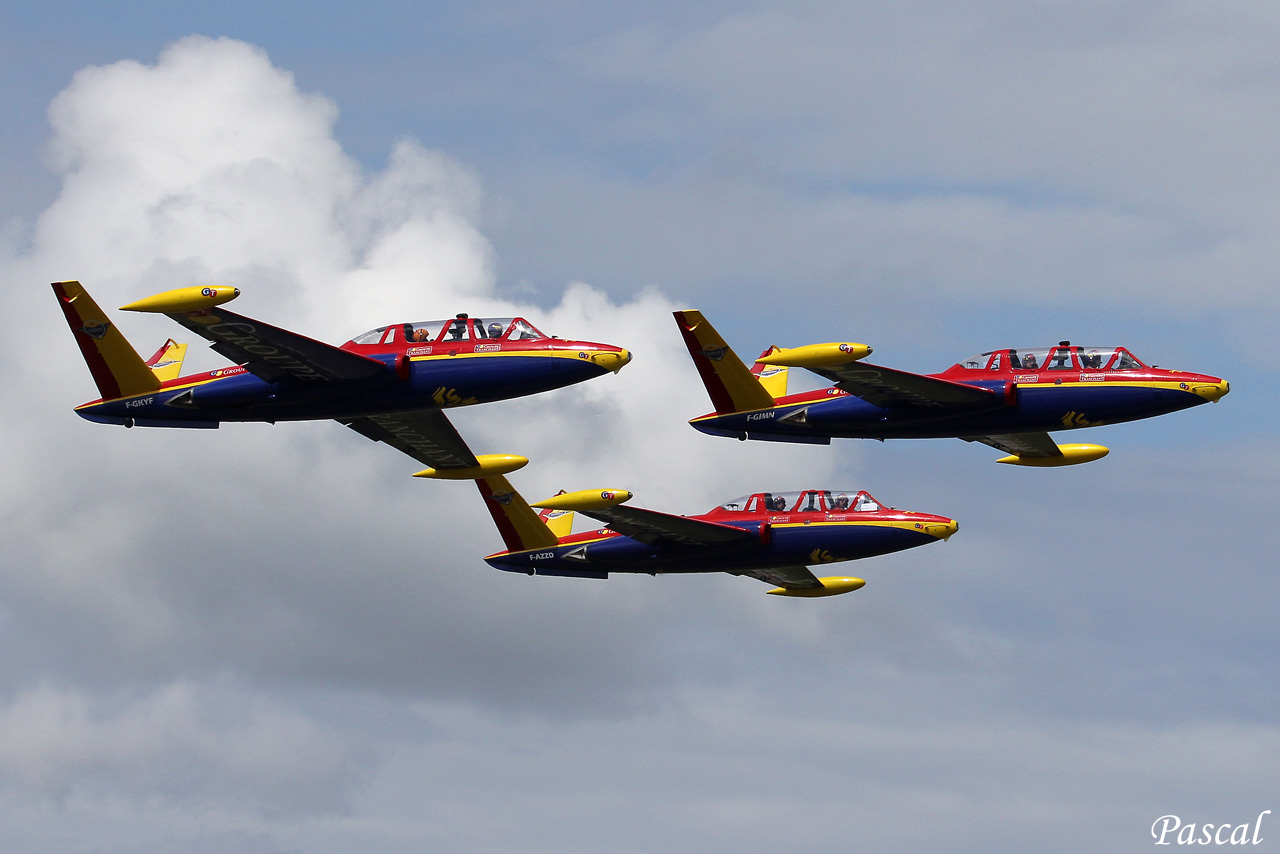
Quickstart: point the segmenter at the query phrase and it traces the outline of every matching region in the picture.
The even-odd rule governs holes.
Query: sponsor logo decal
[[[1186,390],[1188,389],[1188,385],[1184,382],[1180,382],[1179,384],[1179,388]]]
[[[432,346],[426,346],[424,347],[412,347],[407,349],[406,355],[410,356],[421,355],[430,355],[432,352]]]
[[[216,291],[210,287],[204,287],[201,291],[202,296],[209,297],[215,296]]]
[[[86,322],[80,330],[96,340],[100,340],[104,337],[111,327],[110,321],[91,320]]]
[[[468,468],[467,462],[436,442],[430,437],[416,431],[413,427],[396,419],[395,415],[383,414],[368,416],[368,420],[383,428],[397,440],[413,451],[423,454],[426,459],[432,461],[435,468]]]
[[[724,347],[716,347],[706,346],[699,353],[712,361],[722,361],[728,349]]]
[[[1039,381],[1039,374],[1017,374],[1014,378],[1014,382],[1025,383],[1034,383]]]
[[[247,321],[214,323],[208,327],[207,332],[220,340],[239,348],[252,357],[251,361],[261,361],[283,369],[297,379],[305,381],[323,381],[327,378],[313,367],[261,340],[256,336],[257,328]]]
[[[1105,374],[1082,374],[1080,376],[1080,382],[1100,382],[1105,381],[1106,378]]]
[[[499,344],[491,343],[483,343],[475,345],[474,352],[496,352],[500,351],[501,347]]]

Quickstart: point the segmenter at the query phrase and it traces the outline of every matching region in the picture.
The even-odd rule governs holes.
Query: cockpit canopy
[[[464,314],[448,320],[395,324],[374,329],[355,338],[349,343],[360,345],[394,345],[418,343],[476,341],[511,341],[544,339],[548,337],[522,318],[472,318]]]
[[[742,496],[720,505],[719,509],[730,512],[769,513],[791,512],[796,513],[821,512],[832,513],[859,512],[877,512],[883,506],[865,491],[807,490],[795,492],[765,492]]]
[[[1074,371],[1122,371],[1143,369],[1148,367],[1123,347],[1088,347],[1065,344],[1053,347],[1005,349],[987,352],[957,363],[956,368],[971,371],[1002,371],[1011,369],[1018,371],[1051,371],[1055,370]]]

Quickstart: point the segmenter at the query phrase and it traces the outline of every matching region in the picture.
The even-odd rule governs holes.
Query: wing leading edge
[[[365,416],[348,419],[338,419],[340,423],[373,440],[385,443],[431,468],[444,470],[473,468],[479,464],[476,457],[442,411],[438,409],[421,410]]]
[[[852,361],[839,365],[807,368],[835,383],[837,387],[874,405],[884,407],[895,405],[930,408],[939,408],[953,406],[977,406],[1003,403],[1001,397],[987,389],[928,376],[874,365],[859,361]]]
[[[292,332],[215,307],[211,309],[165,312],[170,318],[192,332],[212,342],[212,349],[267,382],[320,382],[368,380],[387,371],[386,364]]]
[[[697,547],[719,547],[750,544],[758,539],[755,533],[737,527],[627,506],[612,506],[607,508],[581,509],[577,511],[605,523],[616,532],[651,546],[664,542]]]

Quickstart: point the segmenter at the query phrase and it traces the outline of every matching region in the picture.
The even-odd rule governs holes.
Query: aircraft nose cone
[[[617,351],[599,351],[591,355],[591,361],[599,366],[615,373],[619,372],[631,359],[631,354],[625,348]]]
[[[953,519],[949,519],[944,522],[931,522],[924,525],[925,531],[930,534],[945,541],[958,531],[958,522]]]
[[[1229,392],[1229,382],[1221,380],[1216,383],[1201,383],[1193,385],[1191,390],[1196,394],[1204,398],[1210,402],[1216,402]]]

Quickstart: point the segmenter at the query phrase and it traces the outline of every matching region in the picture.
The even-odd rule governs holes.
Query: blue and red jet
[[[689,421],[702,433],[735,438],[825,444],[833,438],[956,438],[983,443],[1009,454],[998,462],[1029,466],[1060,466],[1087,462],[1108,454],[1108,448],[1094,444],[1056,445],[1049,432],[1143,419],[1219,400],[1230,390],[1227,381],[1209,375],[1156,368],[1145,364],[1123,347],[1083,347],[1064,341],[1050,347],[997,349],[960,362],[942,373],[922,375],[863,362],[871,347],[854,343],[813,344],[790,349],[770,347],[749,370],[700,312],[691,310],[673,313],[716,411]],[[788,395],[787,367],[804,367],[836,384],[831,388]]]
[[[503,475],[526,465],[527,459],[512,455],[482,455],[472,470],[424,470],[415,477],[474,480],[507,548],[484,559],[494,568],[525,574],[605,579],[612,573],[669,574],[721,572],[752,577],[776,586],[768,593],[802,597],[831,596],[864,587],[863,579],[846,576],[817,577],[807,568],[880,555],[947,539],[958,530],[958,522],[945,516],[896,510],[881,504],[864,491],[815,489],[793,492],[760,492],[735,499],[697,516],[682,516],[622,505],[633,496],[628,490],[608,489],[563,493],[530,506]],[[604,523],[605,527],[578,534],[570,533],[575,511]]]
[[[102,396],[75,409],[82,418],[101,423],[176,428],[214,428],[224,421],[277,421],[333,419],[374,440],[386,442],[424,464],[443,469],[472,467],[477,461],[444,415],[445,408],[490,402],[554,389],[620,370],[631,359],[627,350],[612,345],[548,337],[522,318],[475,318],[462,314],[448,320],[394,324],[369,331],[337,347],[230,312],[221,306],[241,293],[232,287],[191,287],[165,292],[124,306],[122,310],[162,313],[210,342],[214,350],[237,365],[179,377],[186,346],[170,340],[145,362],[79,283],[68,280],[51,285]]]

